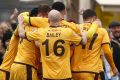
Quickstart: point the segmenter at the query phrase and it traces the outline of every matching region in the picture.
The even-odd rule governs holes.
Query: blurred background
[[[102,22],[102,27],[106,28],[107,30],[109,25],[112,21],[118,21],[119,23],[120,19],[120,0],[0,0],[0,52],[4,53],[7,47],[9,41],[12,35],[12,33],[15,29],[17,25],[17,18],[18,14],[24,11],[29,11],[33,8],[36,7],[41,4],[48,4],[50,7],[53,3],[54,2],[59,1],[64,3],[66,6],[67,13],[65,17],[66,20],[71,21],[78,23],[82,23],[83,22],[82,15],[83,11],[87,9],[94,9],[92,10],[96,11],[98,17]],[[4,46],[4,50],[3,48]]]
[[[82,17],[81,15],[83,10],[88,9],[92,9],[96,11],[98,16],[101,20],[103,24],[103,27],[107,28],[107,27],[113,20],[118,21],[120,21],[120,0],[0,0],[0,21],[8,20],[10,16],[13,12],[15,8],[17,8],[19,12],[19,13],[23,11],[28,11],[32,9],[34,7],[38,6],[40,4],[49,4],[51,6],[53,2],[57,1],[61,1],[62,2],[66,5],[67,9],[67,12],[66,19],[74,21],[78,23],[81,23],[82,21]]]
[[[59,1],[64,3],[66,6],[67,13],[65,17],[66,20],[75,22],[76,23],[81,23],[83,22],[82,15],[83,11],[87,9],[94,9],[92,10],[96,11],[98,17],[101,21],[102,23],[102,27],[108,29],[108,31],[111,39],[112,37],[112,36],[108,28],[110,24],[112,21],[116,21],[119,22],[120,20],[120,0],[0,0],[0,65],[2,61],[2,60],[4,56],[3,56],[6,50],[8,45],[13,32],[15,29],[17,25],[17,18],[18,14],[24,11],[29,11],[35,7],[36,7],[40,4],[48,4],[50,7],[53,3],[54,2]],[[114,79],[112,80],[116,80],[118,79]]]
[[[17,18],[18,14],[24,11],[29,11],[33,8],[36,7],[41,4],[48,4],[50,7],[53,3],[54,2],[59,1],[64,3],[66,6],[67,13],[65,17],[66,20],[71,21],[78,23],[82,23],[83,22],[82,15],[83,11],[87,9],[94,9],[92,10],[96,11],[98,17],[102,22],[102,27],[103,27],[107,29],[109,25],[112,21],[118,21],[119,23],[120,19],[120,0],[0,0],[0,52],[3,53],[2,55],[3,55],[7,47],[7,46],[12,35],[12,33],[15,29],[17,25]]]

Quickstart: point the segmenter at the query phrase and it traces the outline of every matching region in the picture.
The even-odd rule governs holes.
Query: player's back
[[[85,45],[76,46],[74,51],[74,55],[73,55],[71,63],[72,67],[72,71],[74,72],[79,71],[77,72],[82,71],[87,71],[94,72],[98,72],[102,70],[103,70],[102,63],[101,59],[100,58],[102,46],[102,44],[107,43],[109,43],[109,38],[106,30],[102,28],[98,28],[98,29],[91,40],[88,40],[87,44]],[[83,29],[88,30],[89,28],[89,24],[88,26],[84,26]]]
[[[74,32],[69,28],[58,27],[54,28],[51,27],[44,30],[41,30],[46,37],[47,38],[43,38],[41,41],[42,44],[40,44],[41,55],[43,66],[43,78],[54,79],[62,79],[71,78],[70,60],[70,45],[72,42],[76,42],[79,43],[81,39],[81,38],[76,35],[74,35]]]
[[[27,39],[22,39],[21,37],[18,47],[18,51],[14,61],[17,62],[19,62],[31,65],[35,67],[36,69],[37,67],[37,58],[36,53],[39,53],[39,49],[37,49],[36,45],[35,47],[35,42],[34,41],[30,41]],[[30,31],[34,30],[34,27],[31,27],[27,26],[25,27],[26,31]]]

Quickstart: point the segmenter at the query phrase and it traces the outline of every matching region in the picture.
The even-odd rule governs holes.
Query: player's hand
[[[85,32],[84,29],[81,33],[82,39],[82,45],[85,45],[87,42],[86,30]]]
[[[24,27],[25,27],[24,24],[24,18],[21,13],[18,17],[19,28],[18,26],[19,35],[21,38],[25,38],[26,37]]]
[[[24,18],[22,14],[21,13],[18,17],[18,22],[19,24],[23,24],[24,22]]]
[[[102,27],[102,21],[101,23],[100,19],[96,19],[93,23],[94,23],[98,24],[99,27]]]

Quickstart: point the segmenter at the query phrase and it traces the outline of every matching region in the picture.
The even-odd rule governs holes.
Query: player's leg
[[[41,78],[38,79],[37,70],[34,68],[32,68],[32,80],[41,80],[43,79]]]
[[[13,63],[11,67],[10,74],[10,80],[27,80],[26,77],[26,65],[24,65]]]
[[[5,72],[1,71],[0,72],[0,80],[5,80],[6,74],[5,76]]]
[[[6,80],[6,73],[2,71],[0,71],[0,80]]]
[[[15,63],[11,66],[10,75],[10,80],[38,80],[37,71],[36,69],[29,65],[24,64],[22,63],[18,64],[17,62],[17,64]]]
[[[0,80],[9,80],[10,74],[10,72],[0,69]]]
[[[72,73],[73,80],[101,80],[99,74],[86,73]]]
[[[105,75],[104,71],[101,71],[99,76],[99,80],[105,80]]]

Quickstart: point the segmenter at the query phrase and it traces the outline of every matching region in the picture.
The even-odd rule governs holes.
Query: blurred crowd
[[[16,28],[17,26],[16,20],[18,13],[17,9],[14,9],[13,13],[11,14],[9,19],[5,21],[1,21],[0,24],[0,65],[4,56],[4,54],[6,50],[8,45],[13,32]]]
[[[10,20],[0,22],[0,65],[4,56],[4,54],[8,47],[7,48],[8,45],[13,32],[16,28],[17,26],[16,17],[17,19],[18,12],[16,8],[11,15],[9,19]],[[117,66],[119,73],[120,71],[120,63],[119,65],[120,59],[120,23],[118,22],[112,22],[109,26],[108,24],[109,30],[108,31],[111,41],[111,46],[113,49],[113,57],[115,62],[116,68]],[[107,69],[109,68],[106,68],[106,72],[107,74]],[[105,64],[107,64],[106,62]]]

